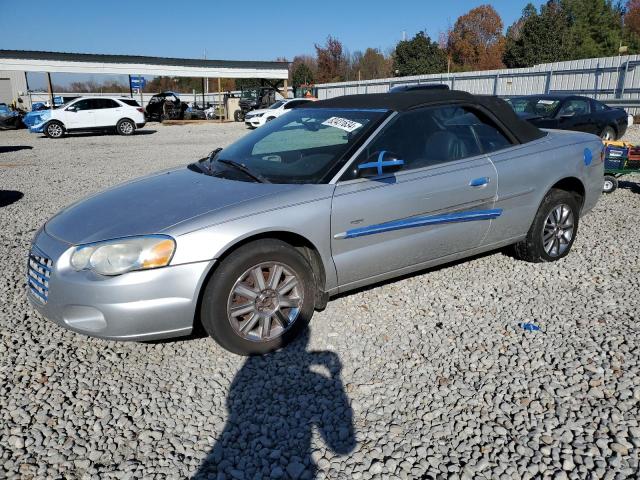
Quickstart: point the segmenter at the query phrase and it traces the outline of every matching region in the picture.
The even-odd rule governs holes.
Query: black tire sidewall
[[[286,243],[278,240],[264,239],[244,245],[223,260],[210,277],[203,294],[200,312],[200,320],[207,333],[222,347],[234,353],[242,355],[252,355],[263,354],[276,350],[285,346],[306,328],[314,312],[315,286],[311,267],[303,255]],[[232,329],[227,316],[227,304],[230,291],[240,275],[253,266],[267,261],[275,261],[287,265],[294,270],[303,284],[304,298],[300,313],[294,324],[281,336],[268,342],[255,342],[243,339]]]
[[[135,131],[135,125],[132,121],[125,119],[118,121],[117,125],[116,126],[117,133],[123,136],[128,136],[132,135]],[[126,133],[122,132],[121,127],[124,123],[128,123],[132,125],[132,129],[130,133]]]
[[[563,190],[552,189],[547,195],[540,206],[533,224],[528,236],[528,240],[534,248],[536,256],[543,261],[548,262],[560,260],[569,254],[571,250],[578,233],[580,208],[574,195]],[[565,252],[558,256],[554,257],[548,255],[544,248],[542,236],[546,219],[553,209],[561,204],[566,204],[571,208],[574,218],[574,229],[572,238]]]

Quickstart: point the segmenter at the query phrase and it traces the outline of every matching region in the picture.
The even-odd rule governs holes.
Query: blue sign
[[[144,88],[145,84],[146,86],[146,81],[144,77],[140,76],[136,77],[131,77],[130,84],[131,84],[131,88],[138,89]]]

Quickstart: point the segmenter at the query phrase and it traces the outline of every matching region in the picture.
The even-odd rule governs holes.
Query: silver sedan
[[[28,258],[27,280],[29,300],[45,317],[70,330],[102,338],[125,340],[150,340],[189,334],[199,323],[222,347],[239,354],[260,354],[282,347],[306,327],[315,309],[322,309],[332,295],[490,250],[510,246],[519,258],[534,262],[556,261],[568,254],[576,237],[580,217],[593,208],[601,194],[603,179],[602,144],[597,136],[576,132],[542,131],[519,120],[502,100],[456,92],[419,91],[341,97],[298,108],[187,167],[159,173],[118,186],[73,205],[54,216],[38,231]]]

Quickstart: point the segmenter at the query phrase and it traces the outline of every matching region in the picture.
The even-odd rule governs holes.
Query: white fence
[[[374,93],[384,93],[394,86],[413,84],[446,84],[451,88],[477,94],[490,94],[505,97],[520,95],[548,93],[562,93],[583,95],[599,99],[608,104],[621,106],[626,108],[632,113],[640,115],[640,55],[621,56],[587,59],[536,65],[528,68],[436,74],[380,79],[375,80],[321,84],[317,85],[318,98],[322,99],[351,94]]]

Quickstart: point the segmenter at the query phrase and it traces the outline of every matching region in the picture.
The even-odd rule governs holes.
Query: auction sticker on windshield
[[[339,117],[332,117],[321,123],[324,125],[333,127],[338,128],[347,132],[350,133],[363,126],[362,124],[351,120]]]

